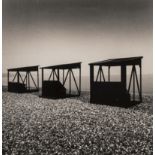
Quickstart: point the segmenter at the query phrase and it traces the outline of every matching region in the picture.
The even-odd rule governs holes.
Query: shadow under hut
[[[128,107],[138,103],[142,102],[142,68],[141,61],[143,57],[139,56],[141,57],[132,57],[126,58],[110,59],[106,60],[92,63],[88,64],[90,65],[90,102],[93,103],[106,104],[110,105]],[[111,78],[111,68],[114,67],[119,67],[120,69],[120,81],[112,81]],[[128,67],[131,71],[131,72],[128,80],[127,71]],[[107,80],[105,77],[104,71],[105,67],[107,71]],[[94,69],[98,69],[95,75]]]
[[[38,66],[28,66],[30,67],[26,67],[16,68],[8,69],[8,90],[9,92],[24,93],[31,92],[35,92],[39,91],[39,73]],[[14,74],[13,78],[11,81],[12,75],[13,74]]]
[[[54,99],[70,97],[80,96],[81,90],[81,62],[76,62],[78,63],[65,64],[52,66],[42,67],[42,97],[48,98],[52,98]],[[45,80],[45,76],[49,75],[47,80]],[[75,75],[75,70],[77,74],[78,73],[76,77]],[[45,74],[45,71],[49,73]],[[73,86],[74,84],[74,88],[73,90]]]

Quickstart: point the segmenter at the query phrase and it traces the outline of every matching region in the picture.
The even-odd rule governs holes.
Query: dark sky
[[[94,61],[120,57],[137,56],[141,55],[144,56],[143,63],[144,73],[152,73],[152,57],[153,53],[152,48],[153,45],[152,40],[152,0],[3,0],[3,72],[6,72],[6,69],[12,67],[40,64],[42,66],[56,64],[67,63],[77,61],[83,61],[83,74],[88,74],[88,63]]]

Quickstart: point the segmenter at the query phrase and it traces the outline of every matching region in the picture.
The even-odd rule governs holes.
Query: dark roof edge
[[[54,69],[59,68],[72,68],[72,67],[72,66],[76,65],[75,66],[77,65],[77,68],[79,64],[80,66],[82,62],[76,62],[74,63],[62,64],[49,66],[42,67],[39,69],[49,69],[56,68]],[[73,69],[74,68],[75,68],[74,66]]]
[[[28,66],[24,67],[12,68],[8,69],[8,71],[35,71],[36,70],[37,71],[39,67],[39,65],[34,65],[36,66]]]
[[[114,62],[119,60],[120,62],[126,60],[126,61],[131,61],[137,59],[138,60],[143,58],[143,56],[139,56],[135,57],[127,57],[119,58],[107,59],[102,61],[98,61],[87,64],[90,65],[98,65],[103,63],[107,64],[106,63]],[[127,60],[127,59],[128,59],[129,60]]]

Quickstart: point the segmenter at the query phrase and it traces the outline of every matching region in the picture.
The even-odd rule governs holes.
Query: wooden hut
[[[35,92],[39,91],[39,73],[38,66],[28,66],[30,67],[26,67],[16,68],[8,69],[8,91],[11,92],[22,93],[31,92]],[[36,74],[37,78],[34,78],[32,74],[32,72],[36,72]],[[13,79],[11,80],[10,74],[13,73],[14,75]],[[24,73],[24,78],[23,76]],[[31,80],[32,82],[30,82]],[[33,86],[32,85],[33,82]]]
[[[123,106],[127,107],[132,105],[138,103],[142,102],[142,68],[141,61],[143,57],[130,57],[128,58],[110,59],[102,61],[92,63],[88,64],[90,65],[90,102],[93,103],[107,104],[112,105]],[[110,71],[111,67],[116,67],[114,66],[120,67],[120,81],[111,81],[110,79],[111,75]],[[127,85],[127,67],[130,66],[132,67],[130,77],[128,81],[129,82]],[[106,68],[107,67],[108,73],[108,77],[109,78],[105,79],[104,68]],[[95,78],[94,72],[94,68],[97,67],[97,73]],[[138,77],[137,71],[137,67],[139,70],[139,75]],[[138,90],[138,94],[136,96],[136,89]],[[131,84],[132,86],[132,91],[131,88]]]
[[[63,98],[67,97],[80,96],[81,90],[81,62],[76,62],[78,63],[65,64],[52,66],[42,67],[42,97],[57,99],[58,98]],[[45,74],[44,72],[45,70],[48,71],[46,70],[50,71],[50,72],[49,76],[47,80],[45,80]],[[77,82],[77,77],[75,77],[73,70],[78,70],[78,80]],[[72,81],[73,81],[76,87],[76,89],[73,93],[72,88]],[[65,85],[67,80],[68,78],[69,83],[68,87]]]

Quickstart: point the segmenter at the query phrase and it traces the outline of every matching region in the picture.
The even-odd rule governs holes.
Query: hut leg
[[[9,70],[8,72],[7,78],[8,80],[8,88],[9,86]]]
[[[139,96],[139,100],[141,100],[141,96],[139,83],[137,74],[136,67],[135,69],[135,75],[137,87]]]
[[[135,101],[135,66],[132,67],[134,67],[133,76],[133,101]]]
[[[53,71],[51,71],[48,81],[50,81],[51,77],[52,77]]]
[[[121,67],[121,81],[123,85],[123,86],[126,90],[126,67],[127,66],[123,65]]]
[[[52,70],[53,72],[53,82],[55,79],[54,71],[56,70]]]
[[[63,85],[64,86],[68,76],[69,72],[69,71],[68,69],[66,76],[64,80]]]
[[[53,70],[53,73],[57,79],[57,81],[61,81],[59,79],[59,70],[56,74],[56,70]]]
[[[72,76],[76,87],[78,92],[78,96],[80,92],[80,91],[77,84],[76,79],[72,70],[71,69]]]
[[[20,82],[19,75],[19,71],[17,71],[17,82],[19,83]]]
[[[71,70],[69,70],[69,93],[71,96]]]
[[[100,72],[100,68],[99,66],[96,78],[96,83],[98,80],[98,79]]]
[[[90,65],[90,102],[93,102],[93,86],[92,88],[94,81],[94,66],[92,65]]]
[[[130,91],[131,83],[133,75],[133,67],[131,73],[130,77],[128,89],[128,94]]]
[[[101,72],[103,79],[104,83],[105,82],[105,78],[102,66],[101,68]]]
[[[110,83],[110,66],[108,66],[108,80]]]
[[[42,67],[42,89],[43,87],[44,75],[44,69]],[[43,89],[41,90],[43,91]],[[43,96],[43,92],[42,93]]]
[[[58,68],[57,70],[57,77],[58,81],[60,81],[59,70]]]
[[[14,82],[15,78],[16,80],[17,73],[16,73],[12,81]]]
[[[8,72],[8,84],[9,82],[9,70]]]
[[[100,83],[102,80],[101,76],[102,70],[102,68],[101,65],[99,71],[100,69]]]
[[[28,82],[28,73],[27,71],[26,79],[27,91],[29,89]]]
[[[80,66],[79,73],[79,97],[81,93],[81,68]]]
[[[140,63],[140,102],[142,102],[142,67]]]
[[[19,72],[19,76],[23,84],[24,84],[24,81],[20,73]]]
[[[38,89],[37,84],[36,86],[35,80],[34,80],[32,75],[30,71],[30,76],[32,80],[34,85],[35,85],[36,89]]]
[[[27,83],[27,71],[26,74],[24,81],[26,81],[26,90],[28,86]]]
[[[39,69],[37,72],[37,85],[39,91]]]
[[[30,91],[30,75],[28,71],[28,88]]]
[[[65,81],[64,76],[65,72],[63,68],[63,82],[61,83],[64,83],[64,79]]]

